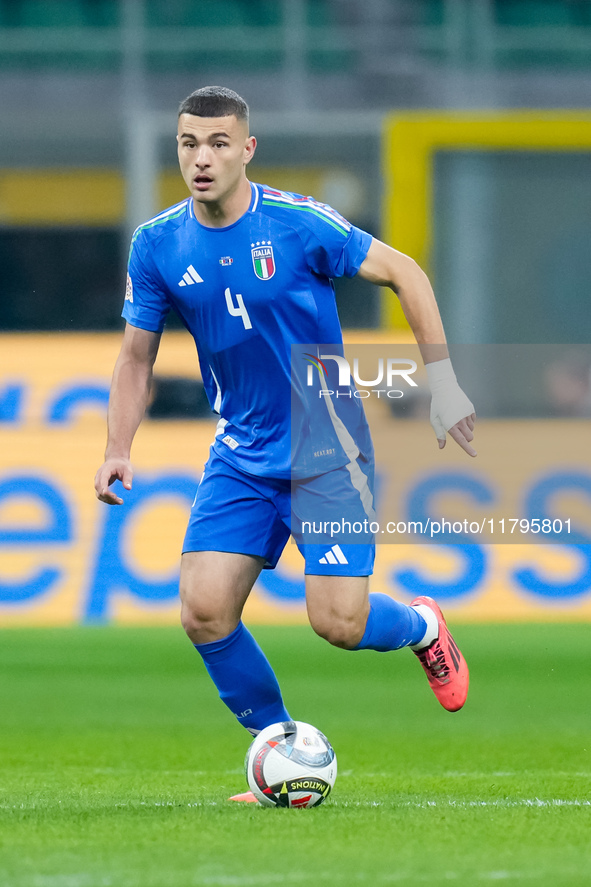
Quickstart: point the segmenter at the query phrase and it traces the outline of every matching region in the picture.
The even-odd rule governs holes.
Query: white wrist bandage
[[[458,422],[474,413],[474,406],[459,386],[450,359],[446,358],[435,362],[426,364],[426,369],[432,396],[430,420],[438,439],[445,439],[446,432]]]

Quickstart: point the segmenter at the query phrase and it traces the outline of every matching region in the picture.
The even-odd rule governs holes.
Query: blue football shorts
[[[354,532],[336,533],[334,518],[337,514],[354,526],[368,520],[368,508],[373,508],[373,465],[365,463],[360,467],[357,462],[301,482],[252,476],[239,471],[212,451],[204,470],[191,511],[183,546],[183,553],[194,551],[218,551],[238,553],[265,558],[264,568],[271,569],[275,567],[294,527],[294,537],[305,562],[305,575],[367,576],[372,574],[375,554],[372,534]]]

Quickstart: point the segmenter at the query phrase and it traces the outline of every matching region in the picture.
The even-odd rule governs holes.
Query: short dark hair
[[[206,86],[191,93],[179,106],[179,117],[183,114],[189,114],[202,117],[221,117],[234,115],[237,119],[248,122],[249,116],[249,109],[247,103],[235,92],[229,88],[218,86]]]

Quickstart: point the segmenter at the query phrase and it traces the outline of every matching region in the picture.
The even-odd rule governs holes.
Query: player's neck
[[[233,193],[227,196],[223,200],[205,203],[193,199],[194,212],[197,219],[201,224],[207,227],[226,227],[238,221],[248,210],[252,197],[251,182],[245,178],[240,181],[239,185]]]

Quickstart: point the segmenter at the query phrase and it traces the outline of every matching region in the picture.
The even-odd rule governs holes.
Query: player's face
[[[206,204],[223,204],[236,192],[245,177],[245,167],[252,157],[256,146],[256,140],[248,134],[248,124],[232,116],[213,118],[204,118],[184,113],[179,119],[177,140],[179,162],[182,175],[195,201]]]

